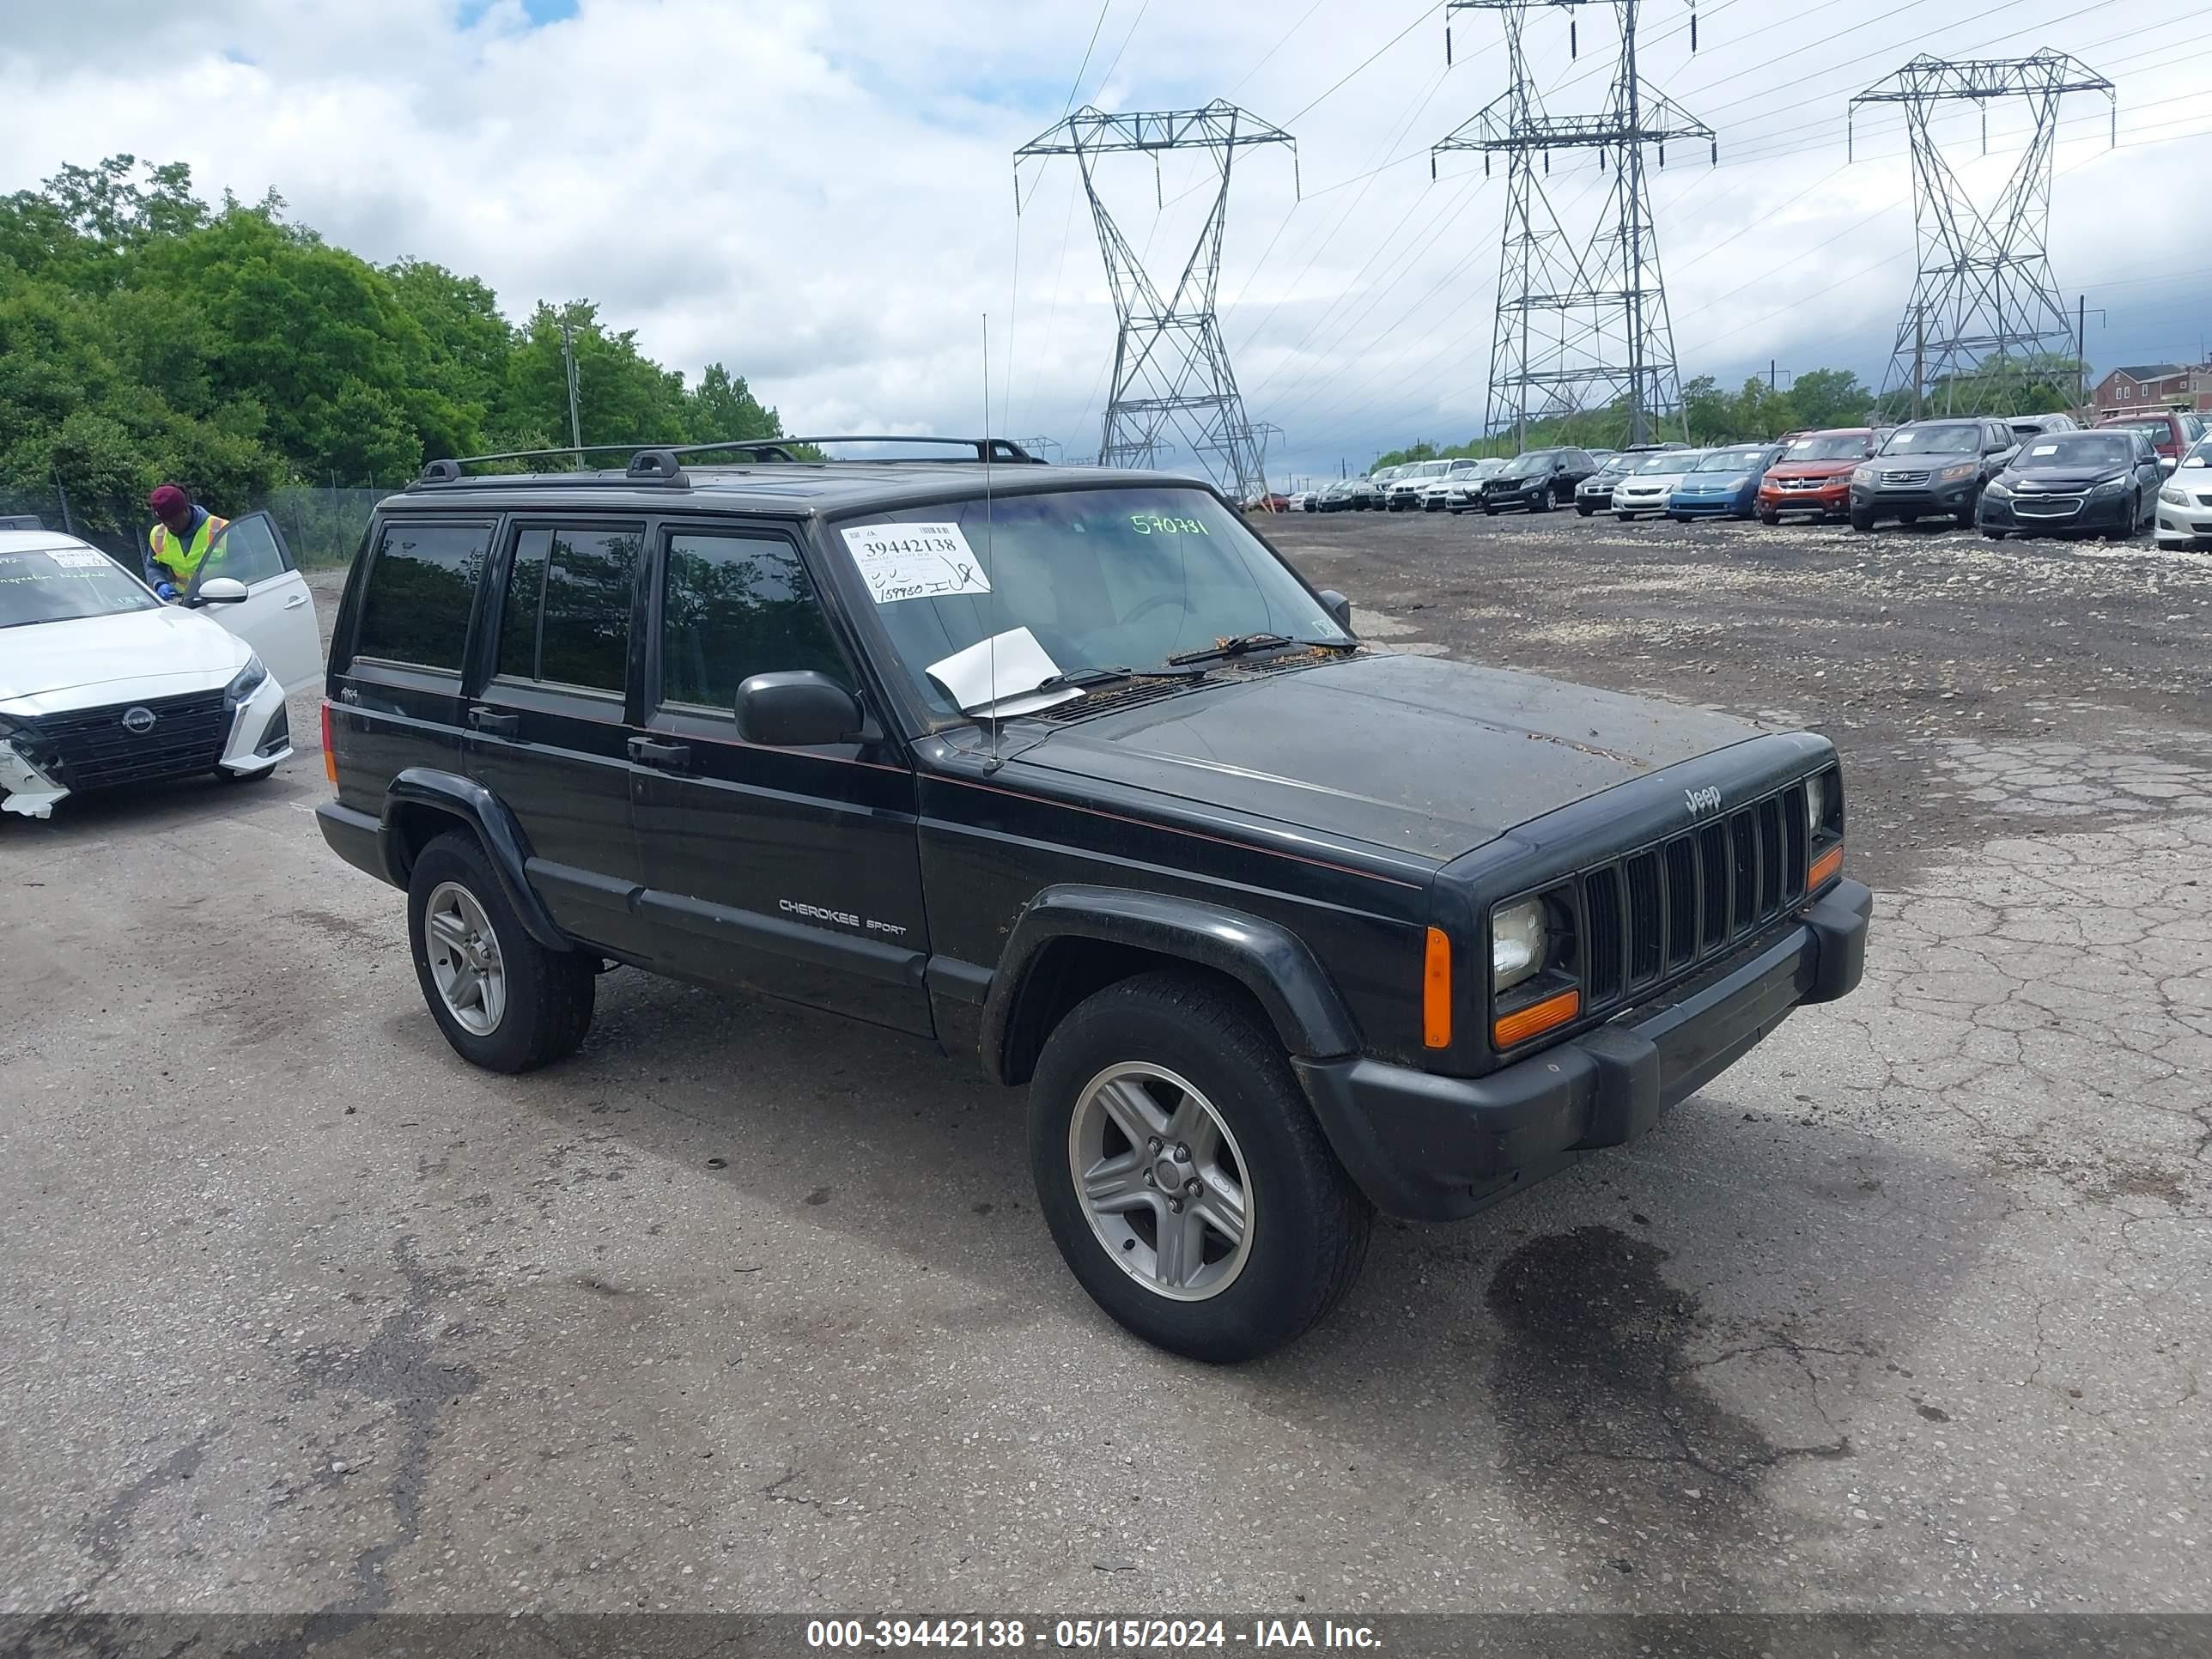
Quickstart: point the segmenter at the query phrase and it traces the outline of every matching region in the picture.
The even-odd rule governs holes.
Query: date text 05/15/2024
[[[809,1620],[806,1644],[814,1650],[875,1652],[921,1649],[1037,1650],[1109,1653],[1235,1648],[1377,1650],[1382,1645],[1371,1626],[1321,1619],[1254,1619],[1240,1624],[1220,1619],[995,1619],[973,1618]]]

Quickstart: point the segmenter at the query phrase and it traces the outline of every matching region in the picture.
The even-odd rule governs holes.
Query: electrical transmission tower
[[[1504,25],[1510,85],[1505,93],[1432,148],[1431,161],[1444,152],[1468,150],[1509,157],[1509,198],[1503,232],[1486,429],[1516,433],[1525,446],[1528,422],[1615,401],[1626,404],[1628,442],[1647,442],[1660,422],[1681,422],[1681,397],[1645,170],[1645,146],[1654,146],[1662,167],[1668,141],[1703,140],[1717,152],[1712,131],[1638,79],[1636,61],[1639,0],[1449,0],[1446,57],[1450,58],[1449,15],[1463,10],[1496,11]],[[1618,16],[1621,47],[1607,106],[1598,115],[1553,116],[1541,106],[1523,41],[1533,13],[1568,11],[1571,48],[1575,7],[1608,3]],[[1592,231],[1578,238],[1565,229],[1547,191],[1552,153],[1593,149],[1613,174],[1611,191]]]
[[[2046,247],[2057,113],[2067,92],[2103,91],[2112,103],[2116,143],[2116,97],[2112,82],[2066,54],[2045,50],[2020,59],[1947,61],[1923,55],[1850,100],[1850,117],[1864,104],[1898,104],[1904,107],[1911,141],[1918,265],[1913,292],[1899,329],[1883,392],[1910,385],[1917,417],[1931,382],[1942,383],[1945,413],[1954,412],[1962,381],[1970,414],[2033,358],[2079,346],[2056,289]],[[1987,111],[1990,101],[2025,98],[2035,113],[2035,131],[2002,190],[1985,211],[1975,201],[1945,160],[1931,125],[1941,104],[1972,100],[1981,111],[1983,152],[1987,152]]]
[[[1295,141],[1289,134],[1221,100],[1201,109],[1109,115],[1086,106],[1015,153],[1018,206],[1020,164],[1028,159],[1073,155],[1080,167],[1117,311],[1118,325],[1112,383],[1103,422],[1099,463],[1109,466],[1155,465],[1169,436],[1180,435],[1218,483],[1241,501],[1263,487],[1261,439],[1247,418],[1215,311],[1232,162],[1237,149],[1267,143],[1289,146],[1296,168]],[[1218,179],[1198,239],[1170,294],[1163,296],[1101,198],[1097,173],[1102,157],[1124,152],[1150,153],[1157,168],[1161,154],[1177,149],[1204,149],[1211,158]]]

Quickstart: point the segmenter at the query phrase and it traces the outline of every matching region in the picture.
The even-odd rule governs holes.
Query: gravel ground
[[[325,787],[312,753],[267,785],[76,803],[46,824],[0,819],[9,949],[0,956],[0,1210],[11,1218],[0,1304],[0,1609],[947,1611],[1632,1609],[2207,1610],[2212,1170],[2212,749],[2204,650],[2212,564],[2100,548],[1995,547],[1955,534],[1365,516],[1290,520],[1279,539],[1381,638],[1821,726],[1847,754],[1853,867],[1881,889],[1866,987],[1845,1003],[1805,1011],[1647,1137],[1462,1226],[1379,1228],[1365,1277],[1331,1325],[1263,1364],[1212,1371],[1134,1346],[1094,1311],[1060,1267],[1028,1200],[1018,1099],[894,1036],[617,974],[578,1059],[520,1081],[459,1065],[419,1006],[398,896],[326,854],[310,816]]]

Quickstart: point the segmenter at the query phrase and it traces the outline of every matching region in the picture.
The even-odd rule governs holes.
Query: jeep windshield
[[[48,622],[83,619],[159,607],[161,602],[104,555],[87,547],[0,553],[0,629]]]
[[[862,516],[837,524],[830,538],[850,555],[906,672],[934,717],[950,721],[1046,686],[1072,697],[1085,687],[1151,673],[1184,676],[1197,671],[1172,659],[1210,659],[1302,646],[1346,649],[1354,642],[1291,571],[1212,494],[1194,488],[1094,488],[996,497],[987,509],[981,498]],[[951,661],[984,641],[995,641],[980,690],[973,666]]]

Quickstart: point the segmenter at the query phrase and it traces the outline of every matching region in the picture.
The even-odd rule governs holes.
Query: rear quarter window
[[[476,583],[483,568],[491,528],[489,524],[419,524],[397,521],[386,524],[377,539],[363,586],[352,647],[354,655],[457,672],[463,664]]]

